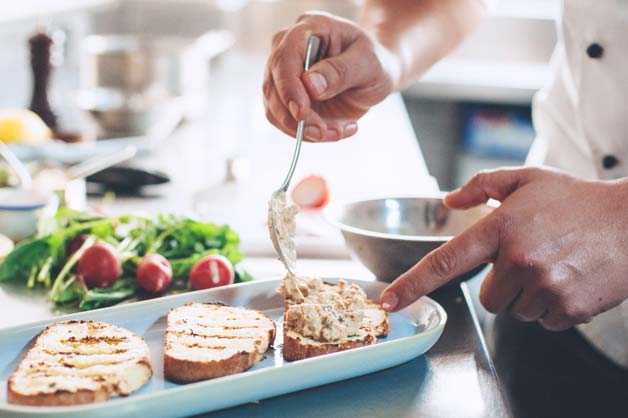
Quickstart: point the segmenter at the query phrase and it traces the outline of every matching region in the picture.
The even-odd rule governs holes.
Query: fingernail
[[[288,105],[289,109],[289,110],[291,114],[295,120],[299,120],[298,117],[299,111],[299,107],[296,102],[292,101],[290,101]]]
[[[395,309],[399,302],[398,298],[396,294],[392,292],[388,292],[383,295],[381,300],[382,306],[386,311],[390,311],[394,309]]]
[[[357,131],[357,124],[352,122],[352,123],[347,124],[344,128],[344,134],[345,136],[349,136],[354,135]]]
[[[317,95],[323,94],[326,90],[328,86],[327,79],[321,74],[316,72],[312,72],[307,74],[309,80],[312,87]]]
[[[304,131],[304,135],[308,138],[314,140],[320,140],[321,138],[321,130],[316,126],[307,126]]]

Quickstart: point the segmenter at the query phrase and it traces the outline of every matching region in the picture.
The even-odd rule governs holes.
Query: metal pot
[[[190,38],[167,36],[144,36],[105,34],[88,36],[84,41],[80,70],[81,90],[78,96],[79,106],[91,114],[101,129],[101,137],[141,135],[162,116],[161,112],[173,98],[186,97],[186,117],[193,117],[203,112],[208,95],[210,59],[227,49],[234,42],[231,34],[224,31],[211,31],[198,38]]]

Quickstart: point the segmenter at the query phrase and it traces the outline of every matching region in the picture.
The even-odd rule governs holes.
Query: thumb
[[[501,169],[478,172],[472,179],[459,189],[453,191],[446,196],[444,202],[446,206],[452,209],[465,209],[473,207],[483,203],[490,199],[502,201],[519,188],[530,181],[537,169],[531,168],[503,168]]]
[[[360,41],[356,41],[353,45],[338,55],[321,60],[310,68],[303,76],[303,81],[311,96],[315,99],[320,101],[330,99],[347,90],[352,88],[364,86],[373,80],[374,76],[377,72],[378,63],[376,58],[373,60],[364,60],[365,56],[376,56],[373,54],[369,54]]]

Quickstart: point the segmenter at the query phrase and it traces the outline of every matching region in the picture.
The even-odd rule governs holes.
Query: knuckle
[[[281,47],[276,49],[271,53],[271,55],[269,59],[269,66],[272,70],[281,66],[282,62],[286,60],[286,55],[285,48]]]
[[[306,21],[310,22],[314,25],[319,24],[323,24],[331,19],[331,14],[321,11],[308,11],[303,13],[297,18],[297,22],[301,23]]]
[[[291,116],[287,113],[284,111],[282,111],[278,118],[279,123],[284,127],[286,128],[290,126],[293,120]]]
[[[518,248],[512,249],[509,255],[510,260],[515,266],[524,270],[530,270],[538,268],[538,261],[534,255],[531,252],[524,248]]]
[[[564,300],[559,304],[559,309],[562,314],[567,320],[571,324],[577,324],[582,323],[587,321],[590,316],[586,309],[580,304]]]
[[[262,85],[262,88],[263,94],[265,98],[269,98],[272,88],[272,84],[269,79],[265,79]]]
[[[447,277],[451,275],[455,272],[457,264],[456,256],[453,250],[445,245],[432,252],[428,257],[427,262],[428,267],[433,274],[438,277]]]
[[[271,43],[272,47],[275,47],[285,36],[287,32],[288,31],[284,29],[277,32],[273,35],[271,39]]]
[[[490,171],[485,169],[479,171],[471,178],[470,183],[471,183],[476,186],[480,187],[486,184],[488,176],[489,176],[490,172]]]
[[[420,296],[421,291],[419,287],[416,279],[412,278],[407,280],[403,283],[401,290],[402,292],[401,294],[409,298],[409,299],[413,299]]]
[[[276,126],[277,125],[276,120],[269,106],[265,106],[265,115],[268,121],[269,121],[274,125]]]
[[[525,176],[529,177],[533,177],[537,175],[542,172],[542,169],[538,167],[534,167],[530,166],[531,167],[525,167],[520,169],[522,174]]]
[[[314,19],[316,15],[314,12],[303,12],[305,13],[301,13],[297,18],[296,22],[300,23],[305,21]]]
[[[274,79],[274,83],[280,97],[282,101],[288,99],[288,96],[297,96],[297,91],[294,85],[299,82],[296,78],[285,76],[279,76]]]
[[[562,305],[566,300],[566,296],[564,291],[560,284],[562,281],[562,277],[560,273],[554,269],[541,266],[540,268],[537,264],[537,273],[533,276],[530,286],[535,290],[539,297],[542,297],[550,303],[558,305]]]
[[[514,223],[513,216],[503,210],[499,210],[495,212],[495,222],[497,230],[500,236],[504,237],[508,236],[513,229]]]
[[[338,59],[334,60],[329,60],[328,62],[329,66],[335,74],[338,81],[342,84],[346,84],[350,83],[351,72],[347,63],[343,60]]]
[[[548,296],[555,299],[561,296],[560,295],[559,292],[555,285],[554,277],[548,273],[541,273],[536,276],[534,281],[534,285],[536,289],[541,295]]]

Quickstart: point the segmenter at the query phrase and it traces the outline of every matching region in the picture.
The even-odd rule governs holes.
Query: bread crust
[[[219,361],[202,362],[185,359],[180,359],[164,354],[164,374],[166,379],[178,383],[186,383],[200,381],[225,376],[242,372],[250,368],[263,358],[263,354],[241,352],[227,359]]]
[[[383,338],[387,337],[390,331],[390,319],[388,313],[385,313],[384,317],[384,321],[378,324],[373,330],[377,338]],[[367,299],[367,308],[381,310],[385,312],[383,308],[380,303],[375,301],[371,299]]]
[[[23,395],[12,390],[10,384],[7,391],[7,403],[31,406],[68,406],[104,402],[110,399],[108,391],[103,387],[95,391],[85,389],[81,389],[74,392],[66,391],[58,391],[54,393],[40,393],[32,395]]]
[[[374,344],[378,339],[372,334],[367,334],[361,339],[349,340],[338,343],[327,343],[313,344],[306,342],[304,338],[298,335],[294,335],[284,328],[283,358],[288,361],[294,361],[308,358],[347,350]]]
[[[377,339],[378,338],[383,338],[387,337],[390,331],[390,321],[388,316],[387,314],[385,321],[380,324],[375,330]]]

